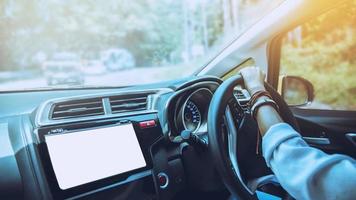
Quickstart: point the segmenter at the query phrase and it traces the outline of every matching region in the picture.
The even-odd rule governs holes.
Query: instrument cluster
[[[213,87],[195,87],[187,90],[183,92],[177,94],[170,103],[173,109],[170,110],[175,112],[171,114],[170,127],[170,131],[169,136],[170,140],[174,142],[181,142],[182,140],[180,135],[182,131],[187,130],[195,134],[195,135],[199,135],[207,133],[207,122],[209,106],[215,90],[218,86],[213,85]]]

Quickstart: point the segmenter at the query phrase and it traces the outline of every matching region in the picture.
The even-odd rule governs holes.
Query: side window
[[[286,75],[299,76],[308,80],[313,84],[315,92],[315,100],[303,108],[316,109],[343,110],[356,110],[356,1],[354,0],[346,5],[330,11],[320,16],[313,20],[302,25],[287,33],[282,40],[280,67],[280,75]]]

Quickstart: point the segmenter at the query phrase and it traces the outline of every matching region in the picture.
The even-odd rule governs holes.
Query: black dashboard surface
[[[163,138],[169,134],[171,125],[167,118],[170,113],[168,103],[176,93],[187,88],[193,88],[198,84],[199,86],[210,87],[211,82],[217,85],[221,83],[220,79],[213,77],[191,77],[183,79],[156,84],[118,88],[100,88],[53,90],[41,91],[5,92],[0,93],[0,169],[1,173],[0,182],[0,199],[48,199],[74,197],[72,196],[54,196],[51,184],[48,184],[45,173],[39,157],[36,152],[38,151],[38,142],[36,136],[36,132],[42,128],[48,128],[47,125],[44,127],[39,127],[35,120],[39,105],[51,99],[64,98],[70,98],[83,95],[98,95],[108,93],[113,94],[118,93],[123,94],[130,91],[141,90],[141,91],[164,88],[166,92],[158,96],[155,102],[154,108],[156,116],[163,134]],[[161,196],[166,194],[151,187],[157,181],[146,174],[143,178],[138,181],[145,185],[142,190],[149,190],[142,193]],[[177,162],[177,146],[167,146],[163,144],[168,157],[167,164],[167,168]],[[88,195],[96,194],[100,196],[104,190],[108,192],[116,187],[119,190],[128,186],[112,185],[114,186],[88,192]],[[179,178],[182,170],[177,170],[181,164],[174,164],[173,169],[167,170]],[[153,173],[161,166],[153,165]],[[181,177],[176,188],[180,188],[182,183]],[[159,147],[151,152],[162,152]],[[168,153],[168,149],[173,149],[173,153]],[[111,120],[119,119],[112,116]],[[84,197],[79,195],[78,198]]]

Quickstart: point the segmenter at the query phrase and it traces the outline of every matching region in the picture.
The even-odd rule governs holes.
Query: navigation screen
[[[56,177],[60,188],[64,190],[87,183],[140,168],[145,167],[146,163],[132,124],[109,127],[55,135],[46,135],[45,139],[54,171]]]

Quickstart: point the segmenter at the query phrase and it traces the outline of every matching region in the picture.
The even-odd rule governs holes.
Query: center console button
[[[161,189],[165,189],[168,185],[169,183],[169,179],[167,175],[164,173],[162,172],[157,175],[158,181],[158,183]]]
[[[156,121],[154,120],[147,120],[149,121],[145,121],[139,122],[139,125],[141,129],[149,128],[157,126],[156,125]]]

